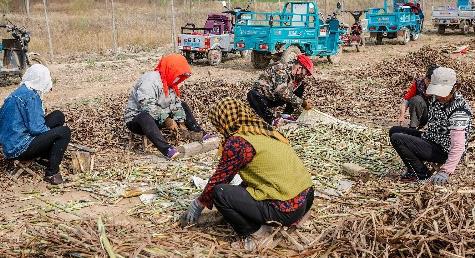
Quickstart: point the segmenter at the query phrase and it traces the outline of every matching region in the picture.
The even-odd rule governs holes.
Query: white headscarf
[[[25,74],[23,75],[21,84],[25,84],[29,89],[36,90],[39,94],[44,94],[50,91],[52,87],[52,81],[49,69],[45,66],[41,64],[34,64],[26,70]]]

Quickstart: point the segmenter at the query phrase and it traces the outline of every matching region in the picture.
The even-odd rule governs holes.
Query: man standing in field
[[[264,119],[264,121],[271,125],[276,125],[278,120],[275,116],[273,108],[286,105],[283,114],[290,115],[297,109],[303,108],[309,111],[313,106],[311,102],[302,98],[304,93],[305,87],[304,80],[306,76],[314,75],[314,69],[313,64],[309,57],[302,54],[297,56],[295,61],[288,63],[283,63],[279,62],[266,69],[259,77],[253,88],[247,93],[247,99],[250,105],[257,114]]]

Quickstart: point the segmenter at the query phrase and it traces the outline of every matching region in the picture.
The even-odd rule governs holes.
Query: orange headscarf
[[[171,54],[162,57],[155,69],[156,72],[157,70],[160,74],[164,90],[165,96],[169,96],[169,88],[171,87],[175,92],[180,97],[180,93],[178,85],[182,82],[188,78],[188,76],[184,76],[184,74],[191,74],[191,67],[187,62],[185,57],[179,54]],[[179,79],[176,81],[177,77]]]

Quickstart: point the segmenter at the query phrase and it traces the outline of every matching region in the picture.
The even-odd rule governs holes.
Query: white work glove
[[[199,201],[198,199],[195,199],[190,205],[185,213],[181,216],[180,221],[182,225],[183,226],[192,224],[196,222],[200,216],[204,207]]]
[[[435,185],[444,185],[448,183],[449,175],[447,173],[440,171],[439,171],[431,177],[431,182]]]

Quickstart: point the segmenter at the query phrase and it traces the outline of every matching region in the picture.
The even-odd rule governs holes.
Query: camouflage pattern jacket
[[[262,95],[268,99],[272,101],[283,101],[291,104],[295,108],[300,108],[304,100],[294,94],[294,90],[301,86],[303,86],[303,82],[296,84],[294,83],[294,79],[291,73],[292,67],[292,63],[285,63],[277,62],[265,70],[259,77],[257,82],[255,83],[254,88]]]
[[[124,119],[126,123],[132,121],[133,118],[143,111],[148,113],[161,125],[167,117],[171,117],[178,122],[183,122],[186,116],[180,100],[172,88],[169,89],[169,95],[165,96],[160,75],[158,72],[153,71],[146,73],[140,78],[131,91],[125,111]]]

